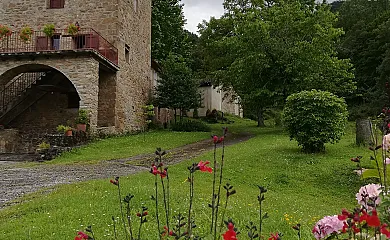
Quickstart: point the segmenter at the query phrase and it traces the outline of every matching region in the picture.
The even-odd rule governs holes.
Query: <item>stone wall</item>
[[[123,0],[119,0],[119,19],[124,19],[118,23],[120,38],[118,45],[120,71],[118,72],[117,93],[117,124],[121,129],[130,130],[139,129],[142,121],[138,121],[139,115],[138,113],[142,111],[142,106],[145,105],[147,99],[150,92],[150,79],[151,57],[151,0],[138,1],[138,6],[136,10],[134,7],[134,1]],[[129,52],[129,59],[127,60],[125,56],[125,49],[127,44]]]
[[[81,28],[93,28],[102,34],[108,40],[115,43],[118,36],[118,6],[117,1],[107,0],[94,0],[90,1],[78,0],[65,0],[65,4],[64,8],[56,9],[52,9],[48,8],[49,4],[49,0],[2,0],[0,3],[0,8],[2,11],[0,15],[0,24],[8,25],[14,30],[18,31],[21,28],[27,25],[36,30],[41,30],[45,24],[53,23],[57,29],[64,29],[71,23],[79,22]]]
[[[143,111],[141,107],[146,103],[150,89],[151,45],[151,0],[134,1],[124,0],[94,0],[90,1],[78,0],[65,0],[65,7],[61,9],[48,9],[48,0],[1,0],[0,5],[0,24],[5,24],[17,30],[26,25],[36,30],[41,30],[45,24],[52,23],[59,29],[64,29],[71,23],[79,22],[81,28],[92,28],[96,30],[118,49],[120,70],[113,76],[104,76],[98,77],[98,63],[92,59],[82,58],[75,60],[68,57],[56,60],[52,59],[47,61],[39,60],[33,62],[25,61],[10,61],[10,63],[0,63],[0,76],[6,70],[19,64],[38,63],[45,64],[62,72],[72,81],[80,95],[82,108],[87,108],[91,110],[91,123],[94,127],[99,124],[103,126],[110,126],[115,125],[117,131],[125,131],[139,129],[140,123],[137,112]],[[98,78],[102,87],[110,87],[99,92],[102,97],[100,103],[98,99]],[[105,79],[115,79],[115,84],[106,81]],[[98,114],[98,106],[105,113]],[[125,48],[129,51],[127,59]],[[102,101],[108,100],[109,104]],[[137,2],[138,7],[133,6]]]
[[[12,153],[17,152],[17,149],[20,142],[19,134],[18,130],[12,129],[0,129],[0,153]]]

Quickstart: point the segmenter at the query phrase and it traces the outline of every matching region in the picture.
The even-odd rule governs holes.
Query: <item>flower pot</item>
[[[86,124],[77,124],[77,130],[79,131],[86,132]]]
[[[65,132],[65,136],[72,136],[73,135],[72,130],[68,130]]]

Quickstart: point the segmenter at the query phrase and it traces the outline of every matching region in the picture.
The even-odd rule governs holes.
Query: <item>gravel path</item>
[[[155,157],[154,153],[153,154],[140,155],[125,159],[107,161],[103,161],[98,164],[93,164],[53,165],[42,164],[32,167],[24,168],[14,162],[0,162],[0,190],[2,194],[0,196],[0,209],[11,204],[10,202],[25,194],[32,193],[44,188],[51,187],[61,184],[66,184],[96,179],[100,179],[111,178],[115,176],[124,176],[142,171],[148,171],[150,165]],[[191,159],[213,149],[213,145],[210,139],[202,141],[169,150],[163,161],[169,164],[174,164],[184,160]],[[227,137],[225,144],[229,146],[249,139],[253,136],[249,134],[242,134],[238,135],[231,135]]]

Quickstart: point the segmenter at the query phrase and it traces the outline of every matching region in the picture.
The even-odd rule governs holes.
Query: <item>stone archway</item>
[[[33,60],[29,59],[10,59],[0,63],[0,89],[4,87],[8,82],[21,73],[27,72],[52,71],[56,71],[59,73],[73,85],[80,99],[79,106],[82,109],[87,109],[90,113],[90,124],[92,132],[96,128],[97,124],[98,106],[99,80],[99,63],[95,59],[88,57],[80,57],[76,58],[56,59],[50,59],[42,58]]]

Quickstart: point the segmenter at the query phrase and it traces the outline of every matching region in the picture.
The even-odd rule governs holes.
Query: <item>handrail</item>
[[[46,76],[47,72],[31,72],[29,73],[24,73],[18,77],[16,78],[3,89],[0,93],[0,98],[1,102],[0,107],[0,115],[4,114],[7,109],[9,104],[13,101],[19,96],[20,96],[22,92],[29,88],[44,76]]]
[[[21,38],[17,32],[13,32],[10,36],[4,37],[0,42],[0,53],[13,53],[36,52],[49,52],[58,51],[75,50],[79,51],[88,50],[93,50],[98,53],[111,62],[116,65],[118,65],[118,49],[99,33],[90,27],[89,29],[80,29],[75,34],[71,34],[64,30],[56,31],[53,36],[49,37],[42,31],[34,31],[31,36],[27,37],[27,41]]]

